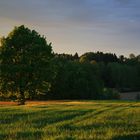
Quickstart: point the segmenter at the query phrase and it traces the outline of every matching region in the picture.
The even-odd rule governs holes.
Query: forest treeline
[[[134,54],[130,54],[130,58],[127,58],[122,55],[118,57],[114,54],[110,53],[96,52],[89,52],[79,56],[76,52],[75,55],[63,54],[54,54],[53,60],[52,60],[55,65],[57,68],[57,73],[52,83],[50,98],[63,99],[117,99],[120,97],[119,96],[116,91],[121,92],[136,91],[140,90],[140,55],[136,56]]]
[[[47,43],[46,38],[40,35],[35,31],[28,29],[24,25],[17,27],[15,27],[13,31],[9,33],[7,37],[1,38],[0,57],[1,70],[0,77],[1,82],[0,87],[1,98],[6,97],[13,99],[18,99],[24,104],[26,98],[29,99],[43,99],[41,100],[50,99],[119,99],[119,92],[128,91],[136,91],[140,90],[140,55],[135,56],[134,54],[130,54],[129,58],[127,58],[122,55],[118,57],[114,53],[92,52],[87,52],[80,56],[76,52],[74,55],[66,54],[58,54],[53,52],[52,48],[51,43]]]

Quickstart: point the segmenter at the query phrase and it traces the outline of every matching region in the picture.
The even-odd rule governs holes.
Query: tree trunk
[[[25,98],[24,91],[22,90],[20,90],[20,96],[18,100],[18,105],[25,105]]]

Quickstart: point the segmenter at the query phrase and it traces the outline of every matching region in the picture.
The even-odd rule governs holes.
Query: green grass
[[[62,104],[56,103],[52,103],[44,105],[37,105],[31,106],[27,105],[23,106],[0,106],[0,140],[138,140],[140,137],[140,102],[128,102],[104,101],[106,102],[100,101],[82,101],[77,103],[69,102],[65,102]]]

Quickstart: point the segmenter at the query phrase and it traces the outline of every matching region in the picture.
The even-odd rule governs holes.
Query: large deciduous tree
[[[30,95],[28,96],[33,96],[44,91],[42,90],[45,89],[46,91],[46,88],[49,84],[47,80],[49,75],[48,70],[49,72],[49,63],[52,55],[52,51],[51,42],[49,45],[46,41],[45,37],[40,35],[35,31],[27,28],[23,25],[21,26],[13,28],[15,29],[6,37],[1,38],[0,57],[0,79],[1,83],[0,88],[2,93],[7,93],[9,92],[14,93],[18,93],[18,99],[20,104],[25,104],[25,93]]]

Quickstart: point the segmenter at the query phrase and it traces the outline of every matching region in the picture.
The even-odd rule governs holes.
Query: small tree
[[[22,25],[23,26],[15,27],[14,29],[7,37],[3,37],[1,40],[0,55],[0,80],[1,82],[0,89],[2,93],[6,93],[10,92],[13,93],[17,93],[19,94],[18,99],[20,104],[25,104],[25,93],[28,93],[31,97],[39,93],[49,84],[47,80],[48,79],[49,61],[51,58],[52,54],[52,50],[51,43],[49,44],[48,45],[44,36],[40,36],[36,31],[28,29]]]

